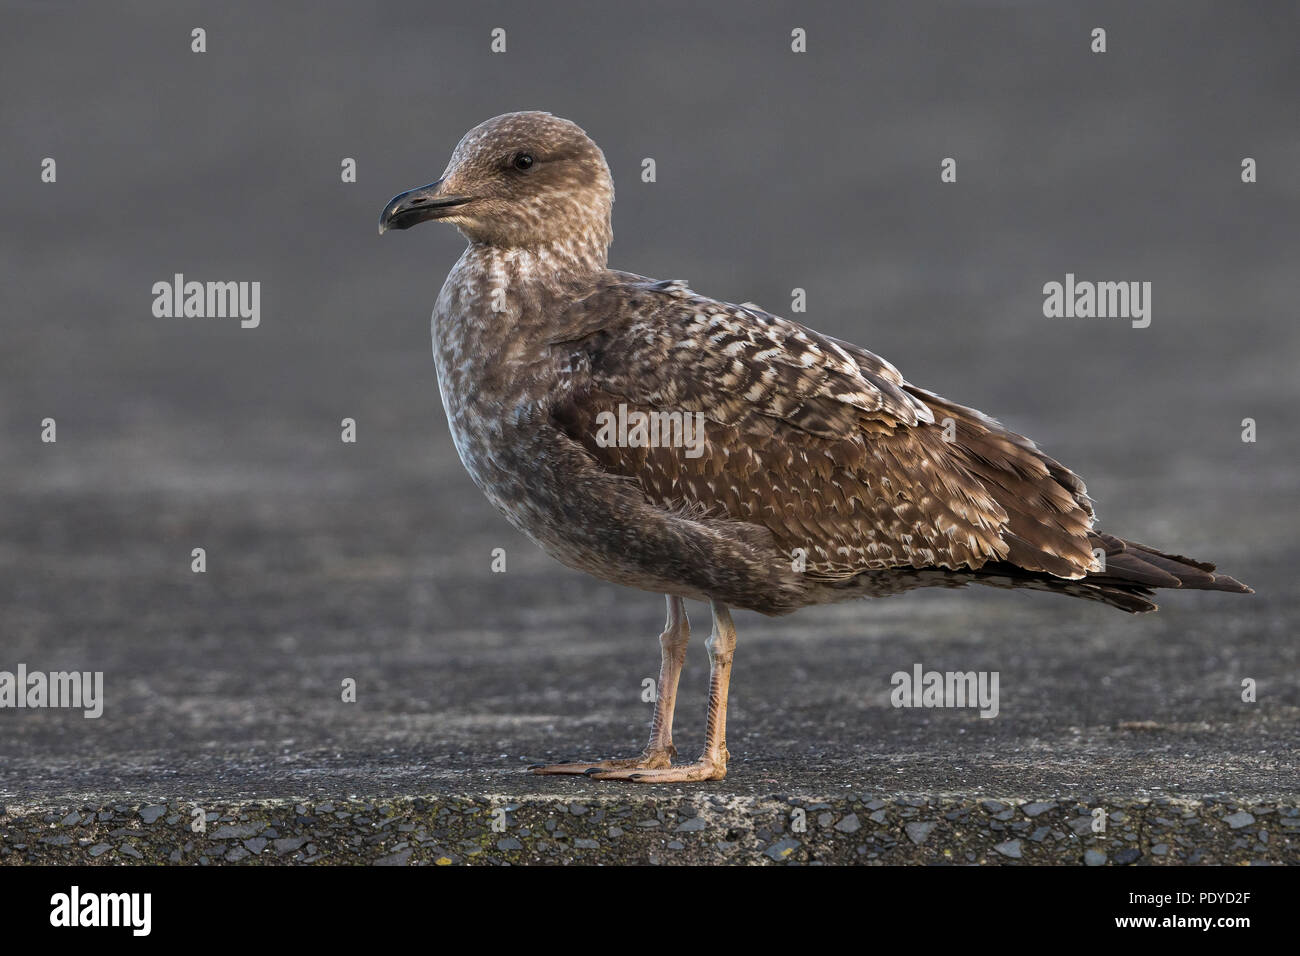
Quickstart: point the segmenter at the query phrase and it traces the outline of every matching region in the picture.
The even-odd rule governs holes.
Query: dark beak
[[[442,218],[445,211],[471,202],[472,197],[443,193],[442,186],[445,180],[440,181],[399,194],[388,203],[381,214],[378,227],[380,236],[389,229],[404,230],[424,221]]]

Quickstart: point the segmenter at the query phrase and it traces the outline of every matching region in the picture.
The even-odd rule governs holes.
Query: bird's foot
[[[636,757],[561,763],[546,765],[534,765],[528,768],[535,774],[544,775],[586,775],[593,776],[602,772],[647,771],[671,767],[672,761],[676,756],[676,750],[670,747],[662,750],[647,750]]]
[[[598,770],[589,774],[594,780],[616,780],[650,784],[722,780],[726,775],[727,766],[725,762],[703,758],[695,763],[646,769],[628,768],[614,768],[607,770]]]

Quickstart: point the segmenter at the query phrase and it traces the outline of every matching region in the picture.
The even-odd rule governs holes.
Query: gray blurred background
[[[580,123],[604,149],[618,186],[611,265],[790,315],[791,288],[807,289],[806,323],[882,353],[915,382],[1001,418],[1086,478],[1106,530],[1219,564],[1260,591],[1255,597],[1165,593],[1161,614],[1137,619],[1100,606],[1030,593],[926,592],[769,620],[742,614],[731,714],[732,787],[876,785],[957,790],[1016,786],[1292,792],[1299,697],[1295,632],[1300,271],[1297,10],[1295,3],[1031,4],[427,4],[82,4],[2,3],[0,425],[0,668],[104,670],[108,700],[100,721],[58,712],[0,712],[0,796],[19,801],[104,793],[290,795],[306,791],[589,786],[518,776],[521,762],[634,751],[649,717],[639,681],[656,673],[662,601],[562,569],[507,526],[464,476],[447,434],[430,353],[428,312],[464,241],[445,226],[377,237],[376,215],[394,193],[435,179],[464,130],[500,112],[542,108]],[[892,710],[888,675],[919,660],[929,667],[1002,671],[1002,716]],[[1044,319],[1042,285],[1070,272],[1082,279],[1151,281],[1154,310],[1150,329],[1111,319]],[[237,319],[153,318],[151,285],[178,272],[190,279],[261,281],[261,327],[243,331]],[[678,714],[679,748],[688,755],[701,743],[706,660],[693,646]],[[1260,681],[1260,704],[1238,701],[1241,677]],[[356,705],[338,702],[343,677],[359,681]],[[958,183],[939,183],[942,158],[957,158]],[[1093,26],[1109,32],[1104,56],[1088,51]],[[339,441],[341,418],[358,420],[357,444]],[[1239,181],[1244,156],[1258,160],[1258,184]],[[492,27],[507,29],[507,53],[488,51]],[[342,158],[357,159],[359,182],[340,183]],[[488,572],[494,547],[507,549],[508,573]],[[58,420],[58,444],[40,443],[44,417]],[[38,180],[45,156],[57,159],[57,185]],[[190,573],[193,547],[207,549],[208,573]],[[790,52],[792,28],[807,29],[808,53]],[[193,27],[207,29],[207,53],[189,52]],[[1244,417],[1258,420],[1258,443],[1240,441]],[[657,160],[657,183],[640,182],[642,158]],[[708,616],[692,607],[701,643]]]

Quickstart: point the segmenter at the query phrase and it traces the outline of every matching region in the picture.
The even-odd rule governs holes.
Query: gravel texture
[[[203,832],[194,832],[199,817],[190,803],[170,805],[164,818],[125,803],[70,812],[10,808],[0,820],[0,862],[11,864],[332,864],[423,865],[554,863],[617,864],[1052,864],[1127,865],[1300,863],[1300,808],[1294,805],[1160,799],[1148,801],[1052,800],[1053,809],[1027,813],[1032,804],[951,797],[847,795],[816,801],[787,796],[727,797],[701,793],[660,799],[630,794],[579,801],[537,796],[521,799],[491,795],[321,802],[260,801],[202,807]],[[1106,818],[1104,833],[1095,830],[1099,807]]]

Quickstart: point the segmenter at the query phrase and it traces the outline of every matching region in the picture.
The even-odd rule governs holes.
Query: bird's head
[[[426,220],[442,220],[453,224],[472,242],[509,248],[555,246],[569,243],[599,251],[601,258],[612,237],[610,221],[614,193],[611,175],[601,150],[576,124],[544,112],[519,112],[497,116],[468,131],[457,146],[440,180],[400,194],[389,202],[379,218],[379,232],[407,228]]]

